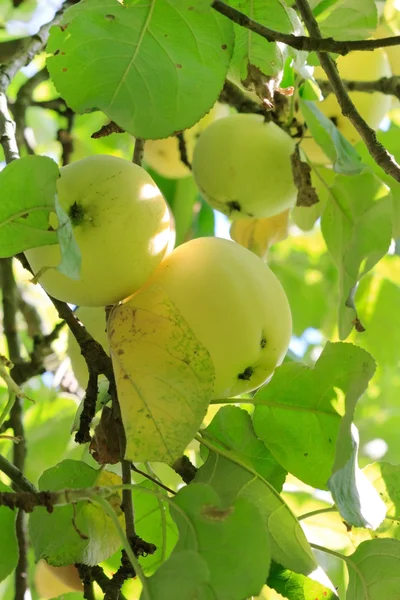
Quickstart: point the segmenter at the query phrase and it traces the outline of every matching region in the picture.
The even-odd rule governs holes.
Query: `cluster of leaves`
[[[76,277],[77,255],[71,248],[71,227],[54,199],[58,170],[53,158],[60,162],[66,148],[55,141],[67,127],[72,144],[70,161],[98,152],[131,157],[134,137],[148,139],[162,138],[193,126],[216,103],[227,76],[239,86],[245,81],[257,90],[268,80],[269,90],[294,85],[295,96],[287,102],[290,115],[297,100],[310,132],[329,158],[334,168],[313,167],[312,177],[320,200],[316,207],[301,207],[303,232],[292,223],[289,237],[269,249],[268,259],[289,297],[294,323],[293,350],[268,384],[254,394],[231,402],[242,406],[210,407],[203,428],[185,451],[199,468],[193,481],[183,488],[168,459],[183,451],[182,440],[194,435],[203,414],[208,382],[195,379],[186,391],[194,410],[183,411],[177,394],[166,407],[148,399],[154,395],[154,382],[140,380],[149,398],[133,398],[132,422],[144,405],[162,427],[156,431],[145,425],[136,448],[144,476],[136,476],[132,490],[137,535],[156,546],[155,552],[139,559],[142,590],[135,580],[122,589],[129,597],[156,600],[204,598],[243,600],[252,596],[268,599],[284,596],[290,600],[343,597],[356,600],[398,598],[400,553],[399,467],[384,461],[365,466],[374,441],[386,445],[386,459],[396,463],[398,452],[399,335],[400,258],[388,249],[400,234],[400,185],[381,172],[360,142],[355,150],[318,108],[316,87],[305,66],[317,63],[317,56],[269,42],[217,13],[209,1],[169,0],[136,1],[81,0],[65,12],[60,26],[53,27],[47,47],[47,68],[51,77],[37,84],[24,115],[34,141],[18,130],[24,156],[1,171],[0,255],[7,258],[34,246],[61,242],[63,272]],[[27,384],[23,410],[28,450],[24,475],[41,490],[116,487],[109,501],[122,525],[118,467],[100,470],[86,448],[71,443],[70,432],[76,410],[76,397],[38,378]],[[29,517],[31,578],[35,572],[34,561],[43,558],[55,566],[78,563],[92,566],[101,563],[108,575],[118,570],[122,542],[113,519],[94,503],[83,500],[76,505],[58,506],[50,515],[40,506]],[[149,169],[171,206],[175,218],[178,244],[194,237],[213,235],[220,219],[200,197],[192,178],[166,179]],[[314,1],[310,3],[324,36],[340,39],[367,39],[379,24],[374,0]],[[286,33],[302,33],[303,27],[294,9],[279,0],[232,1],[228,3],[269,28]],[[16,567],[18,552],[14,531],[15,513],[0,506],[1,597],[12,599],[10,574]],[[378,136],[393,155],[400,157],[397,110],[393,110],[387,129]],[[19,72],[8,90],[18,124],[19,91],[31,74]],[[0,23],[32,16],[28,9],[0,4]],[[137,355],[137,377],[141,377],[148,358],[137,337],[131,341]],[[89,137],[111,119],[123,132],[96,139]],[[48,214],[54,210],[65,225],[58,234],[48,229]],[[23,323],[21,338],[28,354],[33,344]],[[11,442],[1,439],[0,453],[11,458]],[[329,555],[342,557],[349,570],[347,575]],[[396,19],[395,3],[387,1],[387,18]],[[47,306],[43,297],[32,291],[33,302]],[[54,324],[55,318],[48,308],[41,317]],[[1,388],[2,406],[7,404],[8,388]],[[33,61],[38,72],[43,66],[44,56]],[[121,392],[132,400],[133,392],[129,387]],[[82,598],[82,593],[70,593],[71,600]],[[318,565],[330,576],[322,578]],[[77,113],[70,123],[68,110]],[[25,156],[32,151],[46,156]],[[39,598],[32,584],[32,598]],[[11,490],[2,482],[0,491]],[[62,339],[58,350],[65,353]]]

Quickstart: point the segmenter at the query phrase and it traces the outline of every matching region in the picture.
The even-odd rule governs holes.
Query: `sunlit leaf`
[[[341,467],[351,455],[352,448],[350,438],[340,439],[340,447],[337,443],[343,415],[346,414],[346,423],[351,422],[357,400],[365,390],[369,380],[374,373],[375,365],[370,355],[363,350],[351,344],[337,343],[328,343],[313,369],[299,363],[284,364],[277,369],[271,382],[258,391],[252,401],[256,404],[253,420],[256,433],[283,467],[303,481],[318,488],[326,489],[328,480],[331,474],[337,451],[341,459]]]
[[[165,291],[157,286],[150,286],[141,290],[125,303],[115,308],[109,319],[109,339],[123,421],[127,438],[126,457],[136,462],[147,461],[162,461],[171,463],[178,458],[200,427],[212,395],[213,385],[213,367],[209,354],[197,340],[186,322]]]
[[[389,539],[375,539],[363,542],[359,545],[355,552],[346,559],[349,564],[349,583],[346,596],[346,600],[397,600],[399,595],[400,583],[400,541]]]
[[[121,127],[136,137],[149,138],[162,138],[192,126],[212,107],[224,83],[233,47],[233,27],[231,22],[215,11],[196,10],[194,5],[186,7],[169,0],[152,0],[148,2],[130,2],[122,4],[116,0],[86,0],[69,9],[64,15],[61,27],[53,28],[47,49],[54,54],[48,60],[48,67],[57,89],[73,110],[80,113],[100,109]],[[149,108],[152,116],[149,120]]]
[[[274,589],[285,598],[292,600],[333,600],[338,597],[334,592],[317,581],[303,575],[282,568],[279,564],[273,563],[271,569],[267,582],[268,586]]]
[[[29,524],[30,539],[37,559],[44,558],[53,566],[62,566],[77,563],[83,563],[89,565],[95,565],[109,557],[121,546],[122,542],[110,517],[96,504],[83,501],[73,506],[72,504],[53,508],[53,512],[49,513],[42,507],[36,508],[30,517]],[[94,469],[82,461],[65,460],[44,472],[39,481],[39,490],[44,491],[55,491],[70,488],[82,488],[97,485],[109,486],[121,484],[121,478],[113,473]],[[117,514],[121,519],[122,512],[120,508],[121,498],[117,492],[109,500]]]

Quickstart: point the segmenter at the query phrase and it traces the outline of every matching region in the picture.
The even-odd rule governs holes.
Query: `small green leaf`
[[[331,161],[336,172],[348,175],[354,175],[363,171],[364,167],[358,154],[350,143],[339,131],[332,121],[320,111],[317,104],[313,102],[305,100],[300,100],[300,107],[306,122],[308,128],[315,141],[322,149]]]
[[[347,557],[346,561],[349,565],[349,583],[346,596],[346,600],[398,600],[400,585],[400,541],[389,539],[375,539],[362,542],[353,554]]]
[[[41,507],[35,509],[29,519],[29,530],[31,542],[35,551],[36,559],[45,558],[52,566],[63,566],[79,562],[88,565],[95,565],[111,556],[121,545],[121,541],[110,517],[97,505],[84,500],[74,505],[55,507],[52,513],[48,513],[46,509]],[[44,491],[55,491],[70,488],[83,488],[98,485],[110,486],[121,484],[121,478],[113,473],[94,469],[84,462],[71,460],[65,460],[55,466],[45,471],[39,481],[39,490]],[[117,493],[109,499],[117,513],[121,513],[119,506],[121,502],[121,497]]]
[[[400,530],[399,526],[400,520],[400,465],[396,465],[383,461],[370,464],[362,470],[372,484],[386,506],[387,512],[387,517],[378,529],[374,531],[374,537],[388,537],[400,539]]]
[[[0,174],[0,187],[2,191],[2,199],[0,205],[0,257],[9,257],[33,247],[57,243],[57,233],[49,227],[49,214],[55,211],[56,181],[59,176],[59,171],[56,163],[50,158],[38,156],[29,156],[12,162],[3,169]]]
[[[330,196],[321,221],[321,229],[328,249],[339,271],[339,334],[341,339],[345,339],[350,333],[354,326],[360,327],[354,301],[355,292],[359,279],[375,266],[378,261],[386,254],[390,246],[392,230],[392,201],[390,189],[375,175],[367,169],[360,174],[352,177],[337,175],[330,189]]]
[[[215,595],[206,597],[228,600],[242,600],[252,595],[258,595],[267,578],[270,562],[269,536],[261,514],[252,502],[244,498],[239,498],[230,506],[223,505],[217,492],[209,485],[192,483],[178,492],[173,501],[181,510],[171,512],[179,530],[179,539],[171,558],[184,551],[190,550],[196,552],[207,564],[209,571],[209,586]]]
[[[0,506],[0,529],[1,533],[0,538],[0,554],[1,558],[0,563],[0,582],[4,580],[17,566],[19,555],[18,542],[15,530],[15,523],[17,511],[14,511],[4,506]],[[0,492],[12,492],[13,490],[1,482],[0,483]]]
[[[267,585],[276,591],[282,596],[291,600],[334,600],[337,596],[334,592],[317,581],[303,575],[285,569],[276,563],[272,563],[271,570],[268,577]]]
[[[212,600],[215,598],[210,589],[210,572],[206,561],[201,555],[194,551],[189,550],[185,550],[173,554],[166,563],[161,566],[153,576],[148,579],[148,589],[150,593],[151,600],[192,600],[196,599],[203,600]],[[140,598],[143,600],[148,597],[143,592]]]
[[[219,410],[210,424],[205,430],[202,430],[202,435],[211,439],[215,444],[229,451],[238,458],[239,461],[250,466],[274,487],[277,491],[281,491],[286,477],[287,473],[279,464],[263,443],[256,437],[250,416],[248,412],[238,407],[230,406],[225,406]]]
[[[341,515],[349,525],[358,526],[376,530],[386,516],[386,506],[376,490],[365,474],[358,468],[358,457],[359,437],[357,429],[353,424],[350,429],[344,418],[337,444],[336,464],[342,464],[341,455],[342,451],[348,444],[348,438],[351,438],[352,448],[350,457],[339,467],[334,466],[333,473],[328,482],[328,486],[332,494],[333,499]]]
[[[58,271],[71,278],[77,280],[79,279],[81,267],[81,253],[73,233],[73,227],[70,219],[68,215],[64,210],[56,195],[55,206],[56,212],[58,219],[58,223],[57,234],[60,247],[61,257],[61,261],[57,268]]]
[[[255,432],[263,441],[281,465],[291,473],[306,483],[325,490],[335,461],[336,452],[340,453],[340,464],[343,465],[351,455],[352,449],[350,439],[342,439],[340,447],[337,443],[343,414],[346,410],[346,418],[351,422],[357,400],[365,390],[375,370],[375,363],[367,352],[352,344],[328,342],[313,369],[298,363],[290,363],[280,366],[276,371],[272,381],[257,392],[253,400],[256,405],[253,418]],[[343,392],[344,398],[337,392],[336,387]]]
[[[131,2],[122,4],[116,0],[85,0],[66,11],[60,26],[52,29],[47,49],[54,54],[46,61],[54,83],[71,108],[81,113],[100,109],[121,127],[135,136],[147,139],[162,138],[192,126],[203,117],[216,101],[225,79],[233,49],[233,24],[214,10],[190,10],[195,6],[176,5],[175,0],[152,0],[148,2]]]

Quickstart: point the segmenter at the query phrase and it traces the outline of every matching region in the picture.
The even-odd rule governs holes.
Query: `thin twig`
[[[282,33],[271,29],[255,21],[243,13],[222,1],[223,0],[214,0],[211,6],[218,12],[222,14],[240,26],[252,31],[270,42],[281,42],[300,51],[314,51],[324,53],[334,53],[345,55],[352,51],[372,51],[377,48],[395,46],[400,45],[400,36],[392,36],[385,38],[378,39],[358,40],[338,41],[331,38],[323,38],[310,31],[312,37],[289,34]]]
[[[226,80],[223,89],[220,94],[218,101],[229,105],[235,108],[238,113],[252,113],[266,115],[265,107],[264,105],[253,100],[246,95],[242,90],[229,80]]]
[[[356,91],[360,92],[369,93],[379,92],[383,94],[394,96],[400,100],[400,76],[393,76],[391,77],[383,77],[377,80],[371,81],[341,80],[347,90],[350,92]],[[333,91],[332,87],[329,81],[317,80],[319,86],[323,95],[326,96]]]
[[[151,481],[158,486],[162,488],[172,495],[176,495],[176,492],[164,484],[159,480],[144,471],[141,470],[131,463],[131,467],[132,471],[136,472]]]
[[[181,132],[176,135],[178,142],[178,146],[180,157],[181,162],[190,170],[192,170],[192,166],[189,159],[187,149],[186,143],[183,132]]]
[[[34,493],[38,492],[36,488],[13,463],[9,462],[5,457],[0,454],[0,470],[8,476],[10,480],[14,483],[16,488],[18,488],[17,491],[24,491]]]
[[[329,55],[322,52],[317,53],[322,68],[325,72],[335,94],[341,109],[343,115],[349,119],[360,135],[364,142],[370,154],[377,164],[389,175],[393,177],[396,181],[400,182],[400,165],[396,162],[394,158],[377,139],[375,132],[359,114],[347,91],[340,77],[338,70],[334,61]],[[322,39],[319,27],[307,0],[297,0],[296,4],[306,26],[309,32],[313,37]]]
[[[18,293],[13,271],[12,258],[1,259],[2,272],[3,320],[4,332],[8,347],[9,357],[16,367],[23,362],[17,328],[16,316],[18,308]],[[24,600],[27,589],[27,572],[28,568],[27,557],[27,544],[26,519],[23,511],[19,509],[15,525],[19,551],[18,563],[14,573],[15,589],[14,600]],[[16,438],[20,438],[20,442],[13,445],[13,463],[16,470],[23,474],[26,452],[26,445],[24,437],[23,414],[21,400],[17,397],[10,413],[10,425]],[[13,489],[19,489],[13,483]]]

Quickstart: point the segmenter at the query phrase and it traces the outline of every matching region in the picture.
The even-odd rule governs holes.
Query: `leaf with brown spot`
[[[241,245],[250,250],[262,258],[265,258],[270,247],[274,244],[285,239],[288,234],[289,209],[281,213],[272,217],[256,219],[251,217],[236,220],[231,224],[230,234],[232,239]]]
[[[201,425],[212,395],[214,376],[213,364],[207,350],[199,343],[189,326],[163,289],[154,285],[142,289],[123,304],[114,308],[109,318],[109,340],[123,422],[126,434],[126,458],[135,462],[156,461],[171,463],[180,456]]]

